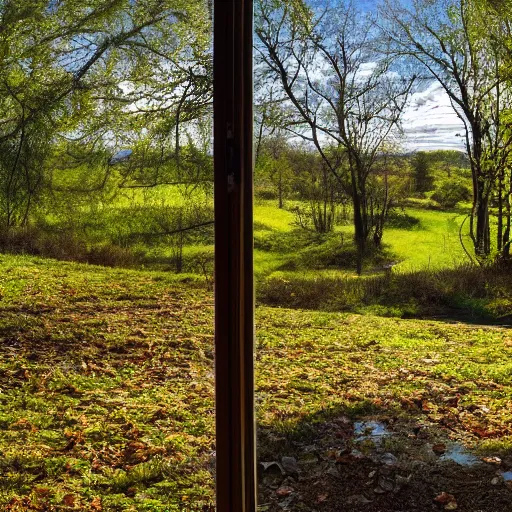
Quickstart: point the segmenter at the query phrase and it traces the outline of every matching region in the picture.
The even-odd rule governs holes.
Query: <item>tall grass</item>
[[[479,319],[512,320],[512,269],[496,265],[483,268],[466,265],[461,265],[451,269],[431,270],[426,269],[414,272],[399,272],[369,277],[359,277],[344,275],[326,275],[326,274],[295,276],[274,274],[258,284],[258,299],[261,303],[273,306],[331,311],[367,311],[394,316],[405,316],[456,315],[463,314]]]

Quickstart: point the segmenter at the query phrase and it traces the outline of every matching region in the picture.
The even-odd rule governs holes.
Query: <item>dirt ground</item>
[[[266,459],[259,463],[259,510],[271,512],[286,511],[322,512],[341,511],[382,512],[409,512],[455,510],[462,512],[512,512],[512,456],[503,458],[475,454],[449,431],[444,431],[433,425],[373,419],[354,423],[344,415],[314,427],[305,442],[287,440],[268,432],[259,432],[267,448],[260,458]],[[272,460],[272,453],[279,454]]]

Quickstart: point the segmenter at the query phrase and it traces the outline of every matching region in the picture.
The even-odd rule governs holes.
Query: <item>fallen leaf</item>
[[[502,461],[501,460],[499,457],[483,457],[482,460],[483,461],[489,464],[491,464],[500,465]]]
[[[434,444],[432,447],[433,452],[437,455],[441,455],[445,453],[447,448],[445,444],[443,443],[437,443],[439,444]]]
[[[66,494],[63,498],[62,503],[66,506],[70,507],[74,507],[75,503],[75,496],[72,494]]]
[[[284,456],[281,460],[281,466],[283,470],[284,470],[286,474],[293,475],[298,473],[298,467],[297,460],[293,457]]]
[[[441,504],[445,504],[445,505],[452,502],[456,502],[456,500],[454,496],[453,495],[446,492],[443,492],[433,499],[435,500],[434,501]]]
[[[328,498],[328,494],[322,494],[318,496],[316,502],[317,503],[319,504],[325,502]]]
[[[363,495],[353,495],[348,497],[346,501],[347,501],[348,504],[367,504],[371,503],[371,500],[370,500]]]
[[[289,496],[294,490],[292,487],[286,486],[282,486],[275,491],[278,496],[283,497]]]
[[[91,503],[91,510],[95,512],[102,512],[103,509],[102,506],[101,498],[99,497],[94,497]]]
[[[387,452],[382,455],[379,460],[382,463],[389,466],[395,465],[398,461],[397,457],[395,456],[391,453]]]

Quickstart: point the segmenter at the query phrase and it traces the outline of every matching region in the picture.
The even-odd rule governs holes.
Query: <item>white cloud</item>
[[[463,132],[463,124],[452,108],[448,95],[437,82],[433,82],[422,91],[417,92],[412,95],[409,106],[405,110],[402,123],[405,136],[405,148],[410,151],[417,150],[450,149],[464,150],[464,140],[461,136]]]

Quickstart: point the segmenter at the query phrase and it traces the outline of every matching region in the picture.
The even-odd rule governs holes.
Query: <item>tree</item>
[[[331,232],[336,224],[340,219],[340,207],[343,207],[343,212],[346,217],[346,210],[347,196],[339,181],[329,169],[317,152],[303,150],[302,152],[296,151],[294,155],[296,179],[296,188],[300,196],[308,206],[294,206],[298,225],[304,229],[323,234]],[[325,148],[331,162],[337,159],[337,169],[346,164],[345,154],[339,152],[334,148]]]
[[[277,194],[279,208],[284,208],[284,201],[285,197],[291,188],[291,183],[293,179],[293,173],[288,157],[289,150],[288,143],[283,134],[278,133],[271,136],[263,138],[259,143],[259,153],[255,171],[261,179],[262,174],[271,183]]]
[[[433,179],[431,175],[429,161],[428,156],[424,151],[419,151],[414,154],[412,159],[412,163],[414,179],[414,183],[416,192],[423,193],[432,190],[433,184]]]
[[[508,136],[509,124],[503,114],[510,106],[511,97],[502,72],[503,51],[494,41],[501,40],[504,26],[497,17],[484,16],[482,3],[475,0],[445,0],[436,2],[424,1],[415,2],[412,9],[387,1],[381,13],[387,21],[386,33],[393,43],[392,49],[393,55],[409,57],[439,82],[448,95],[454,110],[464,125],[466,147],[470,160],[473,185],[473,206],[470,229],[477,257],[484,260],[491,254],[491,242],[489,216],[489,201],[497,178],[510,156],[512,149],[512,139]]]
[[[377,50],[378,34],[372,19],[356,9],[354,5],[340,0],[323,12],[319,12],[300,0],[268,0],[259,3],[256,18],[257,49],[260,59],[260,66],[265,68],[267,75],[279,81],[290,112],[286,127],[292,133],[313,145],[329,171],[346,190],[352,199],[355,236],[358,254],[356,271],[361,272],[366,245],[375,228],[369,213],[368,190],[369,177],[383,148],[398,130],[400,117],[412,88],[413,80],[399,78],[392,66],[392,62]],[[348,181],[343,174],[344,170],[336,159],[332,160],[326,151],[328,147],[342,148],[348,159]]]
[[[103,169],[106,174],[90,186],[74,183],[68,189],[72,194],[85,193],[104,185],[110,171],[108,155],[144,136],[161,141],[171,148],[178,168],[183,146],[180,141],[183,123],[194,123],[208,112],[211,102],[210,18],[206,5],[200,0],[144,0],[133,2],[126,0],[95,0],[54,2],[18,0],[0,3],[0,50],[0,171],[3,186],[0,192],[1,222],[8,227],[26,223],[31,209],[44,189],[54,185],[52,169],[48,165],[56,163],[55,150],[59,150],[72,170],[84,165],[88,154],[93,164],[98,155],[104,155],[102,165],[92,165],[92,169]]]

